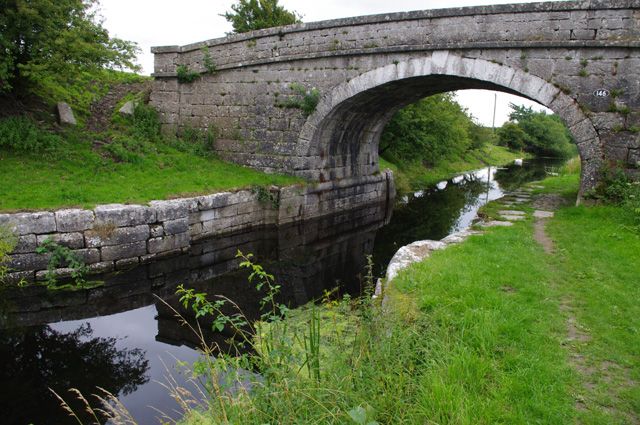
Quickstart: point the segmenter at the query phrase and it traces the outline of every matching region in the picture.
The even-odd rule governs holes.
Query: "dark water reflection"
[[[188,253],[103,277],[105,284],[97,288],[73,292],[49,292],[42,288],[12,289],[1,294],[0,356],[3,366],[0,376],[0,406],[4,415],[2,424],[57,424],[74,423],[59,406],[49,391],[49,387],[72,399],[64,390],[74,387],[89,395],[99,386],[117,395],[140,424],[157,423],[158,414],[150,405],[177,418],[177,406],[160,383],[169,372],[182,384],[187,379],[173,368],[177,359],[191,363],[197,359],[198,337],[179,322],[172,309],[178,310],[190,321],[189,314],[179,304],[175,294],[176,286],[181,283],[198,290],[231,298],[250,320],[259,317],[259,300],[263,296],[247,283],[247,272],[238,269],[237,250],[254,253],[257,261],[275,276],[282,289],[279,301],[293,307],[321,298],[324,291],[339,287],[341,292],[356,294],[361,290],[361,275],[368,255],[372,255],[381,275],[390,258],[400,246],[421,239],[439,239],[470,224],[479,206],[526,182],[542,178],[549,163],[527,162],[521,167],[489,168],[462,175],[399,200],[391,218],[384,204],[282,228],[261,228],[201,241],[193,245]],[[226,333],[205,332],[206,338],[225,347]]]
[[[0,379],[0,405],[4,413],[3,424],[76,424],[60,407],[48,388],[54,389],[69,401],[73,399],[65,390],[75,387],[88,396],[99,386],[117,395],[140,424],[157,423],[158,414],[150,405],[176,418],[178,406],[160,383],[170,372],[181,385],[187,379],[174,369],[177,359],[191,363],[197,359],[198,337],[180,322],[173,309],[177,310],[188,320],[194,320],[178,301],[175,291],[179,283],[199,291],[229,297],[251,321],[259,317],[259,300],[264,296],[247,282],[247,271],[238,269],[237,249],[254,254],[258,263],[275,276],[282,288],[278,301],[293,307],[321,298],[325,291],[339,286],[341,292],[356,294],[362,289],[359,275],[363,270],[367,255],[371,253],[376,231],[385,224],[390,214],[385,205],[372,205],[367,208],[304,223],[278,228],[261,228],[201,241],[193,245],[188,253],[159,261],[116,274],[101,277],[105,282],[103,286],[74,292],[48,291],[42,288],[31,287],[6,291],[0,296],[3,302],[0,336],[0,360],[4,361]],[[204,332],[209,344],[218,343],[224,350],[226,333]]]

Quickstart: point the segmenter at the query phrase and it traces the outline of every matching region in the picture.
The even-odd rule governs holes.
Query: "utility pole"
[[[494,93],[494,101],[493,116],[492,127],[494,134],[495,132],[495,123],[496,111],[497,97],[497,93]]]

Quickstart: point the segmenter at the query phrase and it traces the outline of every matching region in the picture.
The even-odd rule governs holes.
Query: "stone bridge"
[[[619,165],[634,178],[640,177],[640,0],[584,0],[417,11],[349,18],[267,29],[183,46],[154,47],[155,60],[155,80],[150,102],[160,111],[164,128],[198,127],[203,129],[215,127],[220,135],[214,147],[221,157],[266,171],[290,173],[317,181],[365,178],[379,172],[378,143],[386,123],[397,110],[424,97],[442,92],[464,89],[489,89],[519,95],[545,105],[560,116],[573,134],[582,160],[582,193],[597,184],[603,166]],[[195,81],[187,82],[178,75],[194,71]],[[319,100],[314,109],[313,93],[316,89]]]

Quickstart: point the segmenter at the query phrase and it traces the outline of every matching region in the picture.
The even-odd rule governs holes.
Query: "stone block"
[[[12,272],[5,275],[2,283],[12,284],[16,284],[22,282],[30,282],[34,280],[35,276],[34,271],[23,271],[21,272]]]
[[[130,227],[119,227],[112,229],[107,228],[105,229],[97,228],[93,230],[86,231],[85,234],[86,243],[87,247],[97,247],[119,245],[141,241],[146,241],[149,237],[150,233],[150,229],[149,225],[144,224]]]
[[[54,214],[50,212],[36,212],[32,213],[0,214],[0,225],[5,225],[12,229],[17,235],[38,234],[52,233],[56,231],[56,226]]]
[[[27,253],[34,252],[37,246],[37,242],[36,235],[24,235],[18,237],[17,243],[14,248],[13,253]]]
[[[46,240],[50,240],[62,246],[72,249],[77,249],[84,248],[84,237],[82,233],[78,232],[71,233],[58,233],[39,235],[37,237],[37,245],[39,246],[43,244]]]
[[[172,235],[156,238],[149,239],[148,244],[148,251],[150,254],[161,253],[159,252],[170,251],[179,248],[188,247],[190,238],[188,233],[180,233],[182,234]]]
[[[248,190],[244,190],[236,192],[229,195],[228,200],[228,205],[234,204],[248,202],[256,199],[256,195]]]
[[[94,216],[93,211],[78,209],[66,209],[64,210],[59,210],[55,212],[55,219],[57,226],[57,232],[78,232],[93,228]]]
[[[87,249],[83,249],[75,250],[72,252],[82,261],[87,265],[96,263],[100,262],[100,251],[95,248],[91,248]]]
[[[138,241],[138,242],[109,246],[103,246],[101,249],[101,261],[110,261],[141,256],[147,254],[147,250],[146,241]]]
[[[189,221],[187,217],[178,219],[165,221],[163,224],[164,228],[164,235],[173,235],[186,232],[189,230]]]
[[[51,274],[54,278],[67,278],[71,276],[74,270],[75,269],[69,268],[59,268],[51,271],[45,270],[36,272],[35,277],[36,281],[42,281],[47,280]]]
[[[71,108],[67,103],[63,102],[58,102],[56,106],[56,110],[59,124],[63,125],[74,126],[78,124]]]
[[[155,225],[151,225],[150,228],[150,237],[155,238],[155,237],[159,237],[164,235],[164,229],[162,224],[159,224]]]
[[[168,220],[172,220],[188,216],[190,209],[190,204],[197,204],[196,198],[184,198],[186,199],[181,199],[161,201],[152,201],[148,204],[156,211],[156,220],[160,222]]]
[[[103,262],[99,262],[91,264],[90,263],[87,267],[90,273],[94,274],[101,273],[106,273],[110,272],[114,270],[114,262],[112,261],[105,261]]]
[[[231,194],[230,192],[222,192],[209,195],[202,196],[197,198],[198,208],[200,211],[212,209],[217,208],[228,205],[229,203],[228,199]]]
[[[108,204],[95,207],[95,212],[96,224],[112,224],[119,227],[153,223],[157,220],[155,210],[150,207],[138,205]]]
[[[17,271],[26,271],[43,270],[47,269],[48,264],[51,254],[45,254],[27,253],[25,254],[17,254],[11,255],[11,259],[8,265],[10,269]]]
[[[131,101],[127,101],[118,111],[120,115],[127,116],[133,116],[135,108],[136,108],[137,104],[137,102]]]
[[[132,257],[134,258],[129,258],[117,260],[115,263],[115,269],[118,270],[124,270],[132,268],[136,266],[140,263],[140,261],[139,257]]]

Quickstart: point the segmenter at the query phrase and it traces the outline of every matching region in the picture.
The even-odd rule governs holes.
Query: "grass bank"
[[[0,151],[0,206],[0,211],[51,209],[63,207],[80,207],[89,208],[98,204],[113,203],[143,203],[156,199],[164,199],[260,185],[284,185],[299,182],[299,179],[280,175],[268,175],[255,170],[222,161],[212,156],[204,156],[181,150],[166,144],[156,145],[133,162],[120,161],[96,151],[89,140],[71,142],[57,155],[48,157],[35,153],[26,154],[7,151]]]
[[[395,164],[382,158],[380,160],[380,169],[390,168],[394,174],[399,192],[405,192],[420,189],[431,186],[440,181],[448,179],[461,172],[480,168],[490,165],[502,165],[527,155],[520,152],[514,152],[504,147],[486,143],[482,148],[471,150],[459,156],[442,161],[434,167],[429,168],[419,163],[407,164]]]
[[[548,254],[533,237],[535,224],[529,204],[521,206],[528,218],[508,228],[493,228],[458,245],[434,252],[430,258],[400,273],[391,286],[386,314],[380,307],[366,301],[342,300],[326,306],[320,316],[317,362],[320,371],[317,375],[307,374],[309,331],[318,320],[307,309],[295,312],[286,328],[293,337],[282,339],[279,353],[290,353],[288,367],[272,369],[250,394],[223,395],[201,410],[190,410],[183,421],[187,424],[222,423],[348,423],[359,424],[392,423],[474,424],[481,423],[615,424],[636,423],[640,415],[640,331],[640,315],[637,265],[640,260],[640,239],[629,211],[617,206],[561,207],[545,226],[555,248]],[[544,181],[537,194],[563,192],[568,198],[577,194],[578,178],[573,174]],[[495,206],[490,206],[485,213],[494,214]]]
[[[91,131],[81,126],[74,129],[62,129],[48,126],[25,117],[16,117],[0,120],[0,211],[51,209],[65,207],[89,207],[106,203],[143,203],[156,199],[163,199],[253,186],[284,185],[302,181],[296,178],[280,175],[270,175],[217,159],[211,150],[214,134],[191,130],[180,137],[161,135],[157,114],[150,108],[140,104],[131,118],[124,118],[115,114],[109,118],[108,127],[99,131]]]

